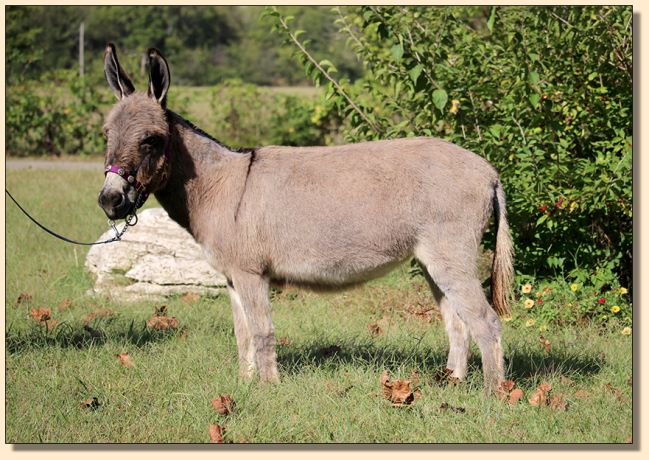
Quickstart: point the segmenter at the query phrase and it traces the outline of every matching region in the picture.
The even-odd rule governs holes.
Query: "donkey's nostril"
[[[124,194],[117,192],[112,193],[108,192],[106,193],[102,193],[99,197],[99,201],[100,205],[104,208],[118,208],[124,204],[125,198]]]
[[[119,207],[123,204],[125,199],[124,195],[120,193],[115,193],[111,198],[111,204],[114,208],[118,208]]]

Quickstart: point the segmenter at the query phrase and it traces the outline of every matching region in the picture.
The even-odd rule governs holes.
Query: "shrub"
[[[367,7],[337,9],[339,29],[348,34],[349,43],[366,67],[365,79],[351,86],[345,79],[336,80],[334,63],[315,60],[285,18],[275,9],[268,10],[316,83],[326,83],[328,103],[345,118],[343,133],[349,141],[427,135],[445,138],[485,157],[499,169],[508,198],[508,210],[516,248],[517,272],[536,277],[567,277],[577,267],[590,273],[609,268],[620,282],[631,289],[632,277],[632,9],[628,7]]]
[[[18,156],[75,154],[88,155],[100,153],[104,148],[101,127],[103,120],[102,108],[106,103],[106,96],[70,72],[58,72],[52,76],[54,82],[28,81],[7,87],[6,106],[6,150],[9,155]]]

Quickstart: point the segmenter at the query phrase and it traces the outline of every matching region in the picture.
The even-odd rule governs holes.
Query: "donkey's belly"
[[[385,275],[406,259],[411,254],[406,254],[399,257],[361,258],[347,257],[333,260],[329,258],[310,260],[305,260],[301,258],[297,258],[274,265],[270,271],[271,278],[276,281],[283,281],[317,288],[328,287],[338,287],[356,284]]]

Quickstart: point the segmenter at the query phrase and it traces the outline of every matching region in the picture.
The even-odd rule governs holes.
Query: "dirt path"
[[[28,169],[52,169],[75,170],[100,170],[103,168],[103,164],[100,160],[84,161],[58,160],[19,159],[6,159],[5,166],[7,170]]]

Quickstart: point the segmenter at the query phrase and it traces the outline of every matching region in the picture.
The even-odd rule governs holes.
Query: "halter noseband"
[[[147,199],[150,194],[145,185],[140,182],[136,179],[137,174],[137,170],[130,171],[126,168],[117,164],[115,164],[106,166],[105,171],[105,176],[109,173],[113,173],[118,175],[127,181],[136,191],[140,195],[136,201],[136,208],[139,209]],[[168,169],[170,165],[170,141],[168,138],[164,151],[162,179],[164,181],[168,175]]]

